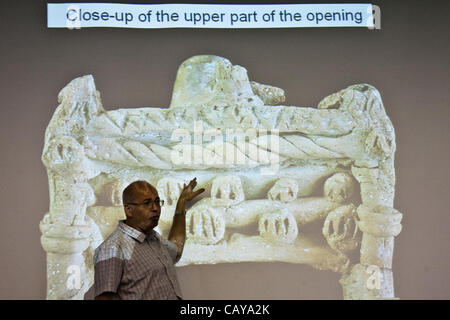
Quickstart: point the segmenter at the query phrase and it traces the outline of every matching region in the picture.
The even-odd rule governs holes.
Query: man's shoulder
[[[124,247],[124,241],[126,240],[123,236],[123,232],[120,231],[119,226],[95,249],[94,260],[95,264],[96,262],[104,260],[114,258],[124,259],[123,252],[122,248]]]

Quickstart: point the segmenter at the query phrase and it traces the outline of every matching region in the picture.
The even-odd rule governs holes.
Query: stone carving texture
[[[124,215],[121,202],[121,192],[129,182],[144,178],[157,187],[160,197],[166,201],[158,228],[163,235],[167,235],[183,183],[196,175],[199,187],[206,188],[205,196],[187,211],[187,240],[183,256],[178,265],[249,261],[279,261],[307,264],[322,270],[332,270],[342,274],[341,282],[345,299],[394,299],[392,270],[393,238],[400,233],[402,214],[393,208],[395,178],[394,173],[395,136],[392,125],[385,112],[379,92],[368,84],[354,85],[324,98],[316,108],[279,105],[285,101],[284,90],[248,80],[246,69],[218,56],[195,56],[185,61],[179,68],[169,108],[149,108],[105,110],[91,75],[74,79],[58,95],[58,106],[46,130],[42,160],[48,170],[50,207],[40,224],[42,246],[47,253],[47,299],[81,299],[93,283],[92,252],[114,229]],[[370,285],[369,270],[376,270],[381,285]]]

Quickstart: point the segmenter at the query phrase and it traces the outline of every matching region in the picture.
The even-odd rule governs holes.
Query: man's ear
[[[124,211],[127,218],[127,219],[132,217],[133,216],[132,211],[132,207],[129,205],[124,205]]]

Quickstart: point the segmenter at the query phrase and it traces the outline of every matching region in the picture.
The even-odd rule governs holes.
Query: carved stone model
[[[368,84],[354,85],[324,98],[316,108],[279,105],[286,99],[282,89],[249,81],[246,69],[218,56],[194,56],[179,67],[170,108],[149,108],[105,110],[91,75],[73,79],[58,95],[58,106],[47,128],[42,159],[47,169],[49,181],[50,207],[40,224],[42,246],[47,253],[47,299],[81,299],[93,283],[93,251],[115,228],[119,220],[125,219],[120,196],[124,187],[134,180],[145,179],[157,187],[160,197],[165,200],[158,228],[160,233],[167,236],[175,206],[183,184],[195,176],[199,186],[206,189],[204,196],[187,211],[187,240],[183,256],[178,265],[252,261],[280,261],[310,265],[321,270],[331,270],[342,274],[341,282],[345,299],[394,299],[392,264],[394,237],[400,233],[402,214],[393,208],[395,179],[394,172],[395,135],[392,125],[385,112],[379,92]]]

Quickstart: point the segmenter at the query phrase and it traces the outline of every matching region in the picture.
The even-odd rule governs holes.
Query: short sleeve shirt
[[[174,265],[176,263],[177,249],[176,245],[160,236],[156,231],[152,230],[145,234],[120,221],[116,230],[95,250],[94,259],[95,278],[94,283],[94,295],[98,296],[104,292],[116,292],[121,300],[154,300],[169,300],[181,298],[181,293]]]

